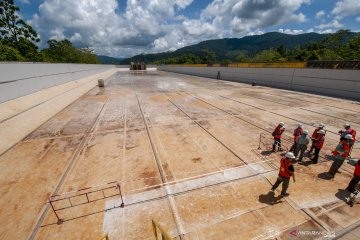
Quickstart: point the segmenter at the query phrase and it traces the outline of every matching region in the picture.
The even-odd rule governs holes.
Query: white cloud
[[[162,37],[162,38],[155,39],[154,44],[154,50],[163,51],[167,49],[168,49],[168,43],[165,38]]]
[[[334,19],[336,20],[332,20],[331,22],[324,24],[320,24],[315,27],[319,29],[332,28],[340,28],[344,26],[344,25],[339,22],[337,21],[339,20]]]
[[[317,12],[315,16],[316,19],[320,19],[324,17],[325,15],[325,11],[321,10],[322,11]]]
[[[75,32],[73,35],[73,36],[70,37],[70,41],[73,42],[78,42],[82,41],[82,37],[80,33]]]
[[[118,0],[104,0],[100,1],[88,0],[44,0],[39,7],[39,13],[34,15],[30,23],[40,34],[42,40],[47,41],[50,37],[59,40],[66,38],[81,46],[91,46],[98,54],[127,57],[137,54],[173,50],[208,39],[227,37],[239,37],[247,35],[263,33],[263,28],[284,24],[306,22],[306,15],[298,11],[303,4],[310,4],[310,0],[274,0],[270,1],[260,0],[213,0],[201,13],[199,18],[191,19],[183,15],[181,10],[186,9],[194,0],[127,0],[126,9],[119,15]],[[283,31],[292,34],[299,34],[301,30],[291,30],[287,29]]]
[[[50,38],[60,40],[66,38],[77,42],[86,46],[92,46],[99,54],[110,53],[114,56],[130,56],[138,53],[156,51],[160,49],[166,50],[166,42],[169,49],[182,45],[181,41],[170,40],[171,38],[186,34],[186,29],[183,29],[184,34],[173,34],[174,24],[180,18],[176,14],[178,10],[186,8],[194,0],[170,0],[166,1],[152,0],[128,0],[125,11],[122,15],[117,13],[118,7],[118,0],[104,0],[100,1],[86,0],[64,0],[60,1],[56,0],[45,0],[39,7],[39,14],[34,15],[32,20],[29,23],[34,26],[41,35],[46,40]],[[212,30],[209,26],[204,31]],[[195,39],[189,39],[190,42]]]
[[[282,29],[277,30],[281,33],[290,34],[295,35],[304,33],[304,31],[300,29],[301,30],[292,29],[294,30],[288,29],[284,29],[286,30]]]
[[[360,16],[356,18],[356,21],[360,22]]]
[[[218,31],[218,29],[213,25],[209,23],[200,21],[201,20],[185,20],[182,25],[184,28],[184,30],[188,35],[196,37],[200,37],[206,38],[211,37],[217,35]]]
[[[341,0],[336,3],[334,8],[331,12],[339,18],[341,18],[353,15],[360,13],[360,1],[358,0]]]
[[[64,34],[64,30],[60,28],[56,28],[50,31],[50,39],[58,40],[62,40],[66,38]]]
[[[252,32],[247,33],[246,35],[248,36],[261,35],[265,33],[265,32],[262,31],[258,29]]]
[[[304,4],[308,4],[310,0],[292,0],[294,1],[280,0],[269,1],[261,0],[215,0],[205,8],[201,15],[202,19],[211,20],[215,25],[222,26],[226,26],[230,25],[232,32],[239,33],[247,32],[252,29],[262,28],[272,26],[289,23],[306,22],[306,16],[302,13],[295,13]]]
[[[323,34],[335,33],[337,31],[333,29],[325,29],[323,30],[318,31],[318,33]]]

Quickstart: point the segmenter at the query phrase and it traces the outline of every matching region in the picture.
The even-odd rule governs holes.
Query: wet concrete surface
[[[98,239],[103,234],[109,234],[110,239],[153,239],[151,220],[157,221],[176,239],[310,239],[321,238],[320,234],[339,234],[345,239],[358,239],[357,227],[360,222],[359,205],[349,206],[345,189],[352,176],[354,161],[346,161],[334,179],[326,178],[326,172],[332,163],[331,154],[339,139],[337,132],[347,120],[356,129],[360,129],[360,105],[349,101],[262,87],[253,87],[243,84],[154,71],[134,73],[118,72],[110,78],[105,88],[95,88],[56,115],[0,157],[1,207],[0,219],[7,220],[0,228],[1,236],[5,239],[27,239],[31,234],[36,239]],[[286,199],[279,196],[281,186],[274,193],[269,191],[277,176],[280,159],[284,152],[270,153],[272,129],[281,121],[285,122],[284,148],[290,148],[292,141],[292,132],[298,122],[302,122],[311,134],[318,122],[324,122],[328,131],[319,163],[315,165],[306,164],[309,160],[306,155],[304,164],[295,163],[296,183],[291,182]],[[65,220],[61,225],[56,224],[57,218],[47,202],[51,194],[56,193],[61,196],[76,195],[78,190],[100,188],[111,182],[120,182],[126,208],[119,208],[119,196],[104,199],[96,193],[88,196],[98,201],[57,211],[58,216]],[[356,144],[352,154],[353,159],[360,156],[360,148]],[[85,202],[83,195],[71,201]],[[259,137],[261,133],[264,137],[259,149]],[[307,231],[315,231],[310,236]]]

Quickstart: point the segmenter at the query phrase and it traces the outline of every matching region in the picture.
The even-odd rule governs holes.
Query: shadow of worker
[[[259,195],[259,202],[264,203],[269,205],[273,205],[283,202],[281,199],[283,198],[279,195],[278,197],[275,197],[275,193],[273,191],[269,191],[267,194],[263,194]]]
[[[261,151],[261,155],[264,156],[270,156],[273,152],[270,150],[263,150],[265,151]]]
[[[333,179],[333,177],[330,173],[326,172],[324,172],[319,174],[318,173],[318,178],[325,180],[329,180]]]
[[[337,198],[343,201],[348,204],[351,197],[350,191],[349,193],[347,190],[342,189],[338,189],[338,191],[335,195]]]

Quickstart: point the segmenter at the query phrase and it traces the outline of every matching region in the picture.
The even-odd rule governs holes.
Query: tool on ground
[[[165,229],[160,225],[153,220],[152,219],[152,224],[154,235],[156,240],[173,240],[173,239]],[[158,234],[162,235],[161,236],[161,238],[159,238]]]

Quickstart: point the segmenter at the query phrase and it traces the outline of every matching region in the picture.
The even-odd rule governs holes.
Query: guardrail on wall
[[[177,67],[221,67],[244,68],[310,68],[333,69],[347,69],[360,70],[360,61],[309,61],[305,62],[279,62],[245,63],[218,64],[170,64],[164,66]]]
[[[314,68],[333,69],[347,69],[360,70],[360,61],[308,61],[306,65],[307,68]]]
[[[242,63],[222,64],[171,64],[165,66],[176,67],[222,67],[243,68],[305,68],[307,63],[305,62],[276,62],[272,63]]]
[[[273,63],[243,63],[229,64],[228,67],[248,68],[305,68],[306,66],[306,62],[277,62]]]

